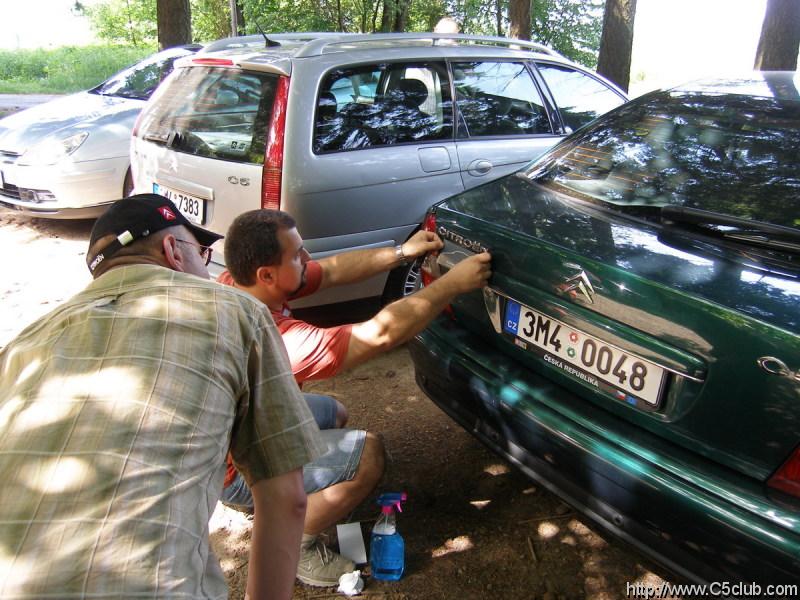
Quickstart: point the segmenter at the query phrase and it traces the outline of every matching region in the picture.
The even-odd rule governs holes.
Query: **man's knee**
[[[369,479],[373,485],[377,484],[384,471],[385,465],[385,449],[381,437],[371,432],[366,432],[365,442],[357,474],[360,478]]]
[[[349,416],[347,409],[340,401],[336,400],[336,415],[335,419],[336,423],[336,428],[344,428],[348,420]]]

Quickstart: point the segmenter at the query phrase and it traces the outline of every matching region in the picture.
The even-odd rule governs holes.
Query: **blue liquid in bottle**
[[[373,530],[371,537],[370,550],[372,576],[376,579],[382,580],[397,581],[402,577],[404,569],[404,539],[396,532],[387,535],[378,533]]]
[[[376,500],[381,507],[381,514],[372,530],[370,545],[370,561],[372,576],[378,580],[397,581],[402,577],[404,570],[404,540],[396,530],[395,509],[402,510],[401,505],[406,499],[406,493],[384,493]]]

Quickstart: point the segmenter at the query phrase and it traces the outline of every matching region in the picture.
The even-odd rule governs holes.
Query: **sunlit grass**
[[[68,46],[54,49],[16,50],[0,50],[0,93],[18,93],[22,94],[35,93],[70,93],[94,87],[115,73],[154,52],[156,48],[132,48],[116,46],[102,46],[72,47]]]

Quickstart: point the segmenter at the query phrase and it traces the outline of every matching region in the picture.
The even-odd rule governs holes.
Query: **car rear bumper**
[[[598,526],[629,543],[679,577],[693,582],[754,581],[761,584],[800,583],[800,532],[796,518],[788,527],[745,508],[735,490],[719,489],[719,476],[705,481],[663,467],[675,463],[675,456],[661,458],[657,450],[635,453],[610,425],[613,417],[500,355],[488,343],[441,317],[409,344],[418,384],[439,407],[491,449],[519,467],[527,475],[569,503]],[[597,426],[587,427],[569,415],[574,408]],[[786,506],[775,511],[786,515]]]

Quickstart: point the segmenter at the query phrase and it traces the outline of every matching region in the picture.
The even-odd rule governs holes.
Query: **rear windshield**
[[[158,96],[158,100],[147,108],[140,124],[139,135],[148,141],[168,145],[173,151],[229,161],[263,164],[267,133],[277,80],[275,76],[242,72],[238,70],[204,67],[179,69],[165,84],[166,88]]]
[[[718,212],[738,217],[800,228],[800,164],[797,159],[800,142],[800,103],[769,98],[707,93],[663,92],[626,106],[575,138],[569,139],[545,160],[533,163],[524,175],[555,191],[565,191],[591,202],[602,203],[626,213],[647,218],[656,214],[655,208],[672,205]]]

